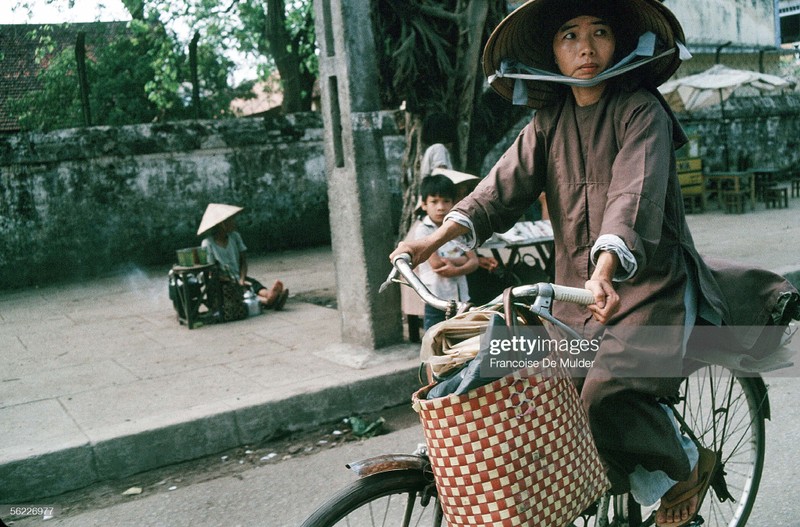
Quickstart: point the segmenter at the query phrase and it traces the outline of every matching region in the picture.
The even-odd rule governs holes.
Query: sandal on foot
[[[675,521],[671,522],[655,523],[657,527],[683,527],[688,525],[695,520],[707,493],[716,467],[716,455],[713,451],[701,447],[699,450],[699,458],[697,466],[697,481],[695,485],[671,499],[662,498],[661,503],[658,510],[673,509],[686,502],[696,495],[698,500],[695,512],[690,515],[688,519]]]
[[[278,311],[282,310],[286,302],[289,295],[289,289],[284,289],[277,298],[272,306],[274,310]]]

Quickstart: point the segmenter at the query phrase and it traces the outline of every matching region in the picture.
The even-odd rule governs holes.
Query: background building
[[[795,44],[795,49],[800,46],[800,0],[780,0],[779,5],[779,17],[781,44]]]

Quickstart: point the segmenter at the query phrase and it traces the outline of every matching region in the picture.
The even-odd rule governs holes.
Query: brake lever
[[[385,291],[388,286],[395,282],[400,270],[393,266],[392,270],[387,278],[381,285],[379,288],[379,294]]]

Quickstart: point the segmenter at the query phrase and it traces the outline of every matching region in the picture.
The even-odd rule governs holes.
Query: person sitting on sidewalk
[[[464,252],[456,242],[449,242],[442,246],[420,265],[418,271],[420,278],[432,293],[441,298],[464,302],[469,300],[468,288],[466,275],[478,269],[478,257],[474,251]],[[414,234],[415,239],[425,238],[441,226],[445,216],[453,208],[456,192],[456,188],[452,181],[443,175],[433,175],[423,179],[420,188],[422,200],[422,208],[426,215],[419,224]],[[426,330],[445,319],[445,313],[426,304],[424,310],[424,329]]]
[[[269,290],[257,280],[247,275],[248,268],[246,256],[247,248],[236,228],[235,215],[242,211],[242,207],[213,203],[208,205],[198,230],[198,235],[209,234],[202,242],[201,246],[207,250],[209,263],[219,265],[221,272],[221,281],[229,280],[237,283],[244,288],[251,288],[258,298],[263,307],[278,310],[283,309],[290,292],[279,279],[275,281]]]

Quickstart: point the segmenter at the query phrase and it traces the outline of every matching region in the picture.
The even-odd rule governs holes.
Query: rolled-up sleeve
[[[613,252],[619,258],[620,266],[617,270],[612,280],[619,282],[624,281],[632,277],[636,272],[638,268],[636,260],[622,239],[615,235],[606,234],[600,236],[594,245],[591,251],[591,259],[593,264],[597,265],[598,253],[602,251]]]
[[[467,251],[476,248],[477,240],[473,223],[470,219],[461,213],[456,211],[452,211],[446,215],[444,219],[445,221],[449,220],[454,222],[469,229],[468,233],[459,237],[454,240],[459,246],[463,250]]]

